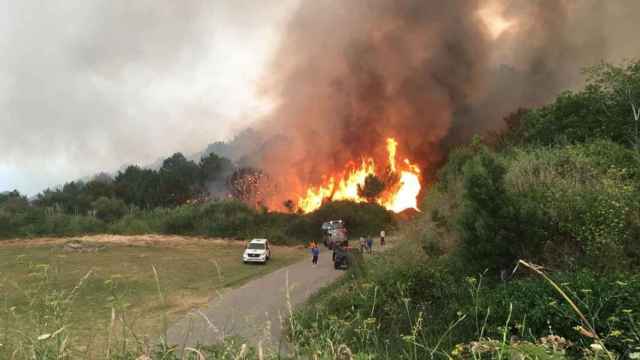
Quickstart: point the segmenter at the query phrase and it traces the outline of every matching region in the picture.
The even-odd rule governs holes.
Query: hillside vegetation
[[[302,350],[334,358],[339,351],[352,353],[363,359],[485,358],[557,359],[562,358],[640,358],[640,165],[638,127],[640,96],[640,62],[616,66],[604,64],[587,70],[587,85],[582,91],[562,93],[554,102],[538,109],[521,110],[506,118],[506,130],[475,141],[452,152],[422,205],[423,215],[402,229],[407,242],[392,252],[385,254],[318,296],[296,316],[290,333]]]
[[[93,202],[94,210],[89,214],[74,214],[55,207],[47,207],[32,203],[16,192],[0,194],[0,239],[29,238],[48,236],[58,236],[65,237],[104,233],[126,235],[159,234],[217,237],[237,239],[244,239],[256,237],[265,237],[277,244],[291,244],[319,240],[321,224],[325,221],[333,219],[343,219],[349,227],[351,236],[361,236],[378,233],[381,227],[391,230],[397,226],[392,213],[376,204],[362,203],[358,204],[346,201],[329,203],[312,213],[308,214],[271,212],[263,208],[257,209],[242,201],[231,199],[144,209],[126,205],[124,201],[114,198],[101,197]]]

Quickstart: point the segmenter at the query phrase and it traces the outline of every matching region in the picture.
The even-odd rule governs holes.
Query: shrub
[[[113,222],[121,218],[127,213],[128,209],[126,204],[122,200],[114,198],[101,197],[92,203],[92,206],[96,213],[96,217],[101,220],[107,222]]]
[[[230,237],[243,238],[247,233],[247,229],[253,226],[255,217],[257,216],[256,211],[250,208],[244,203],[237,201],[224,201],[207,204],[201,209],[200,217],[197,224],[197,232],[208,236],[221,237]]]
[[[198,211],[197,207],[190,205],[184,205],[175,208],[168,212],[166,216],[164,217],[162,231],[167,234],[173,234],[188,235],[193,234],[196,227],[196,223],[198,215]]]
[[[528,225],[531,230],[539,229],[546,239],[546,253],[537,256],[557,265],[573,267],[579,264],[593,268],[620,268],[632,260],[626,250],[633,251],[630,247],[638,222],[634,215],[639,207],[637,181],[638,164],[633,160],[633,152],[611,142],[598,141],[593,143],[549,148],[536,148],[516,151],[507,158],[508,170],[505,176],[506,188],[520,208],[528,207],[535,216],[536,221]]]
[[[493,155],[484,150],[466,163],[463,172],[464,180],[463,207],[457,220],[462,246],[462,252],[472,268],[478,270],[489,269],[494,272],[505,269],[513,265],[518,256],[514,244],[519,240],[514,231],[518,226],[518,211],[514,207],[505,190],[504,177],[506,170]]]
[[[161,231],[154,229],[154,228],[150,219],[146,219],[141,215],[127,215],[121,219],[110,226],[109,225],[108,231],[111,233],[127,235],[137,235],[148,234]]]
[[[396,227],[396,223],[391,213],[378,204],[360,203],[356,203],[349,201],[338,201],[325,204],[320,208],[307,216],[313,229],[320,235],[321,226],[323,222],[336,219],[340,219],[344,221],[351,237],[367,236],[377,234],[383,229],[390,229]]]

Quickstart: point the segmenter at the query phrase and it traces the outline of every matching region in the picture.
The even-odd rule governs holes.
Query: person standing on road
[[[367,239],[367,246],[369,254],[373,253],[372,252],[373,241],[373,237],[372,236],[368,236]]]
[[[317,265],[320,251],[319,247],[314,243],[311,248],[312,258],[312,264],[313,266]]]
[[[385,243],[385,238],[386,234],[384,230],[383,229],[380,233],[380,243],[381,247],[384,247]]]

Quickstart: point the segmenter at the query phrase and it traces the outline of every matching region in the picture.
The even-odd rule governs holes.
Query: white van
[[[243,255],[243,263],[255,262],[265,264],[270,259],[271,255],[270,247],[268,239],[253,239],[248,243]]]

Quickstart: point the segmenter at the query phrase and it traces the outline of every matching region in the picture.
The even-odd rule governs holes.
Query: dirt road
[[[199,344],[212,344],[230,336],[240,336],[255,346],[260,340],[264,346],[276,351],[286,345],[281,340],[282,329],[281,322],[286,319],[289,312],[289,304],[292,308],[305,301],[311,294],[340,277],[345,272],[333,269],[330,251],[322,246],[318,265],[312,266],[310,257],[300,262],[278,270],[263,277],[252,281],[239,288],[229,290],[215,297],[206,308],[191,311],[186,317],[169,327],[167,335],[168,343],[177,345],[181,347]]]

